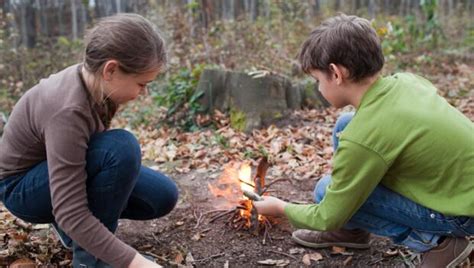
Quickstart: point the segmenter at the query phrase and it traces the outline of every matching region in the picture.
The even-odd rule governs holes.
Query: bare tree
[[[72,39],[75,40],[77,39],[78,35],[77,17],[77,11],[76,4],[76,0],[71,0],[71,16],[72,34]]]
[[[223,0],[223,15],[222,17],[226,20],[234,20],[235,18],[235,4],[234,0]]]

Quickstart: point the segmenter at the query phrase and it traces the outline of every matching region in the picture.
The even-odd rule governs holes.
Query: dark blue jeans
[[[119,218],[123,218],[135,220],[146,220],[158,218],[170,212],[174,207],[178,198],[178,190],[176,185],[171,179],[160,173],[141,165],[141,156],[139,143],[132,134],[124,130],[111,130],[93,135],[89,143],[86,159],[88,204],[91,211],[111,232],[115,232]],[[0,181],[0,198],[10,212],[19,218],[31,223],[56,223],[52,211],[47,164],[44,160],[25,173],[12,176]],[[105,263],[99,260],[81,248],[73,240],[73,267],[109,267]]]
[[[395,243],[404,245],[413,250],[419,252],[424,252],[438,245],[438,241],[441,236],[453,236],[462,237],[474,235],[474,218],[470,217],[454,217],[445,215],[422,206],[379,184],[358,211],[354,214],[350,220],[345,226],[346,229],[354,229],[359,228],[378,235],[391,238]],[[333,131],[333,138],[334,152],[337,148],[339,139],[339,134],[349,123],[353,115],[352,113],[347,113],[342,115],[337,121]],[[314,198],[317,203],[321,202],[328,186],[331,182],[331,177],[328,175],[322,178],[317,184],[314,191]]]

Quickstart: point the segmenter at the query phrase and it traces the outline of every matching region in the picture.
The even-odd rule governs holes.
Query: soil
[[[386,238],[373,236],[370,250],[358,250],[346,249],[341,253],[337,254],[331,249],[316,250],[299,246],[292,242],[291,238],[292,228],[285,219],[271,219],[276,221],[268,231],[270,238],[263,242],[264,232],[254,235],[250,230],[242,229],[238,230],[227,222],[228,215],[211,222],[213,217],[223,213],[217,210],[221,200],[212,196],[207,187],[207,182],[214,183],[218,174],[207,174],[191,173],[184,176],[179,176],[175,178],[180,190],[180,200],[176,208],[168,215],[160,219],[142,222],[126,220],[121,221],[117,235],[124,241],[132,245],[144,254],[155,257],[161,265],[179,267],[178,263],[194,264],[195,267],[252,267],[269,266],[258,262],[267,260],[268,264],[277,263],[273,266],[299,267],[306,266],[303,261],[303,255],[319,252],[322,256],[322,260],[310,262],[312,267],[355,266],[380,266],[405,267],[405,261],[396,249],[404,250],[395,246]],[[315,180],[305,181],[281,181],[272,186],[272,194],[287,200],[301,203],[310,202]],[[267,182],[271,182],[271,166]]]

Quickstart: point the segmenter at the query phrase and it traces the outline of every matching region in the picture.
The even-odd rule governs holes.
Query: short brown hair
[[[355,16],[349,16],[342,14],[325,20],[322,24],[312,31],[309,37],[303,44],[298,56],[303,72],[308,73],[314,69],[319,70],[326,74],[330,73],[329,65],[332,63],[341,65],[348,69],[350,73],[349,78],[356,82],[373,75],[380,71],[384,64],[384,58],[379,38],[368,20]]]

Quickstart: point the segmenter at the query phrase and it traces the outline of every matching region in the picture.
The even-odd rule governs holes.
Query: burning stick
[[[219,213],[213,216],[208,222],[211,223],[219,219],[223,220],[227,224],[238,230],[245,229],[256,235],[263,232],[263,245],[267,240],[272,241],[269,234],[272,224],[266,217],[259,215],[256,209],[253,205],[252,201],[259,201],[263,200],[262,196],[270,185],[265,185],[265,178],[269,165],[266,156],[259,161],[256,174],[252,177],[252,167],[247,163],[229,165],[222,174],[219,180],[220,187],[214,187],[209,184],[209,188],[214,196],[227,197],[231,198],[237,192],[241,192],[245,197],[237,201],[232,201],[232,203],[237,202],[240,204],[236,207]],[[197,217],[196,227],[201,222],[202,218],[203,217]],[[238,188],[234,191],[232,187],[236,183]]]
[[[257,171],[255,177],[254,176],[255,189],[257,194],[262,194],[262,191],[265,186],[265,178],[268,167],[269,169],[269,164],[266,157],[263,157],[260,161],[257,167]]]
[[[261,201],[264,199],[261,196],[254,192],[249,191],[249,190],[244,189],[242,190],[244,195],[251,200],[256,201]]]

